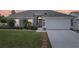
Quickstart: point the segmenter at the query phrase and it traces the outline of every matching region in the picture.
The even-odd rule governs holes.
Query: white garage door
[[[62,19],[57,18],[53,19],[52,17],[52,19],[48,18],[47,20],[46,18],[45,26],[46,24],[46,29],[51,29],[49,30],[56,29],[70,29],[70,20],[66,19],[67,20],[60,18]]]

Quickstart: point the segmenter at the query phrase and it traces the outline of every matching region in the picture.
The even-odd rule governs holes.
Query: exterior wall
[[[67,17],[45,17],[44,20],[45,18],[45,23],[46,29],[52,30],[53,29],[60,29],[64,30],[72,28],[71,27],[71,18]]]
[[[20,27],[20,19],[15,19],[15,23],[16,21],[15,26],[16,27]]]
[[[23,21],[24,20],[20,18],[18,19],[13,19],[16,21],[15,26],[16,27],[21,27],[22,28],[24,26]]]
[[[20,27],[23,28],[24,24],[23,25],[23,20],[20,20]]]

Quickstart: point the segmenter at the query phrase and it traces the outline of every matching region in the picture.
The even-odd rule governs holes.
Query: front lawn
[[[11,31],[7,30],[0,30],[0,48],[40,48],[41,46],[42,41],[41,43],[42,39],[41,41],[42,38],[42,33],[38,33],[33,31],[15,31],[9,30]]]

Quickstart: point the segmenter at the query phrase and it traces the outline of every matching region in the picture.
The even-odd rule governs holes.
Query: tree
[[[28,28],[27,27],[28,20],[26,19],[23,20],[24,28]]]
[[[27,20],[29,19],[25,19],[23,20],[24,28],[31,29],[31,25],[32,23]]]
[[[0,16],[0,22],[3,23],[7,23],[7,18],[3,16]]]
[[[3,16],[1,16],[0,22],[3,23],[7,23],[7,18]]]
[[[12,28],[13,28],[15,24],[15,20],[11,18],[8,20],[8,25]]]
[[[16,13],[14,9],[13,11],[12,9],[11,14],[15,14]]]

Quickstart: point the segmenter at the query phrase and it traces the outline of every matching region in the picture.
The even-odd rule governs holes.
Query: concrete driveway
[[[79,48],[79,33],[69,30],[47,30],[48,36],[50,41],[53,48]]]

